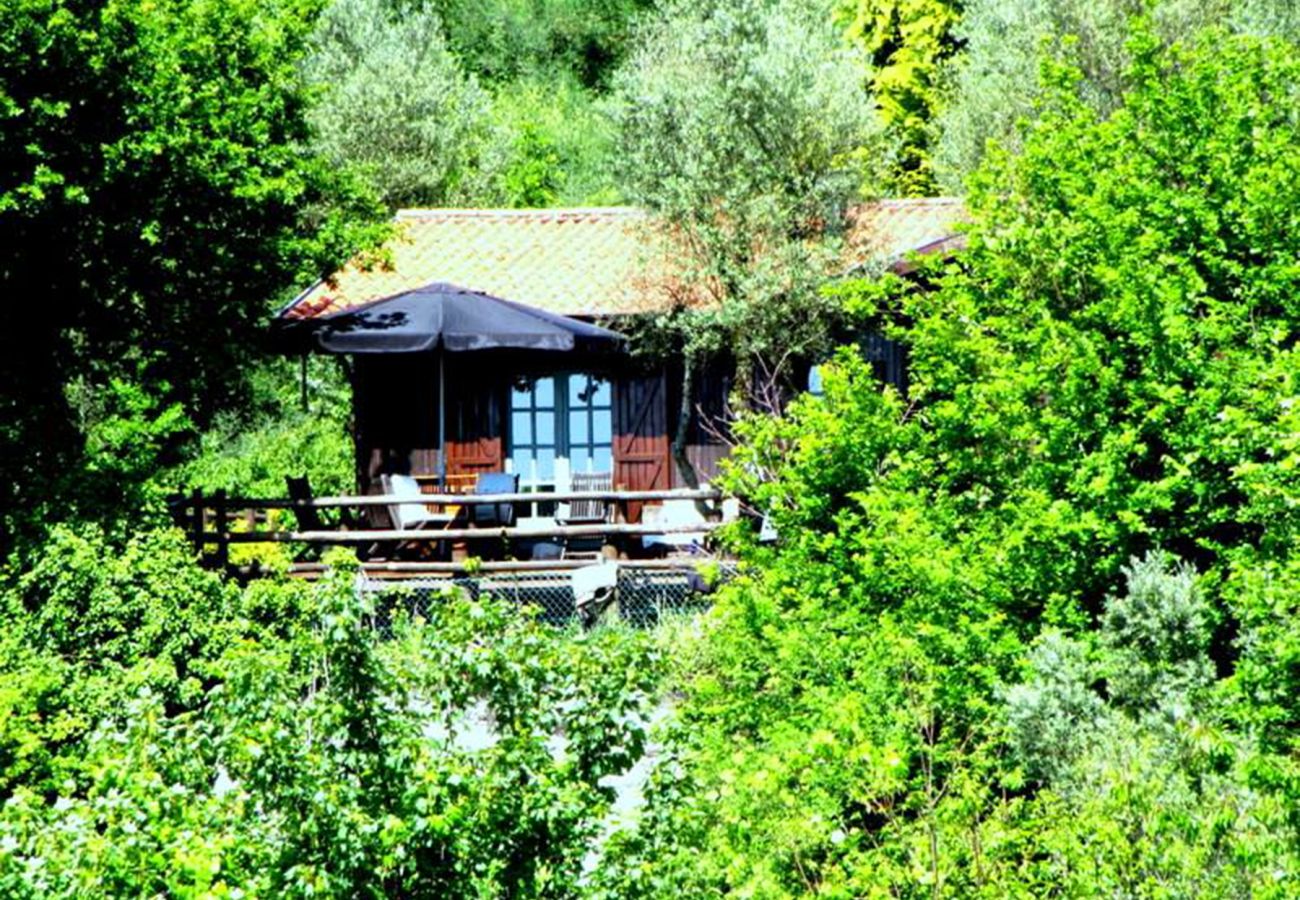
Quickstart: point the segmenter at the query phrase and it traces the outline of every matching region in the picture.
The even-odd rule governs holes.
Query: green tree
[[[494,158],[500,160],[493,187],[482,200],[512,207],[541,207],[551,205],[614,205],[622,200],[613,181],[613,160],[617,137],[606,107],[606,97],[582,86],[575,78],[560,71],[537,77],[526,77],[495,87],[492,110],[499,148]]]
[[[930,147],[933,137],[932,123],[941,105],[941,66],[960,46],[952,31],[961,16],[962,0],[852,0],[843,4],[836,14],[846,23],[849,36],[864,45],[875,66],[870,88],[884,119],[899,136],[899,154],[886,185],[896,194],[928,196],[936,189]]]
[[[619,83],[620,167],[624,193],[656,215],[662,238],[678,250],[682,288],[670,312],[655,318],[651,330],[681,351],[686,360],[682,410],[692,408],[692,375],[705,355],[727,348],[739,362],[742,385],[756,369],[781,375],[788,360],[825,342],[833,307],[815,290],[835,257],[834,236],[847,204],[862,180],[863,154],[879,145],[879,126],[861,98],[860,84],[867,71],[861,54],[845,44],[824,6],[779,0],[719,0],[707,3],[678,3],[665,8],[647,28]],[[684,454],[685,418],[677,424],[677,463],[689,479],[694,476]]]
[[[1125,85],[1123,75],[1131,59],[1126,46],[1131,19],[1148,14],[1156,34],[1165,42],[1185,41],[1206,26],[1222,26],[1247,34],[1295,39],[1300,33],[1300,10],[1288,0],[999,0],[968,0],[953,34],[963,49],[948,66],[940,112],[934,123],[934,165],[939,182],[947,191],[962,192],[964,178],[977,168],[991,140],[1010,147],[1019,146],[1018,122],[1035,117],[1038,105],[1052,86],[1041,79],[1041,63],[1051,56],[1066,53],[1082,74],[1081,96],[1103,114],[1117,108]]]
[[[612,128],[600,105],[612,71],[622,58],[639,3],[595,4],[582,0],[524,3],[402,2],[398,0],[335,0],[322,15],[304,71],[320,95],[312,113],[318,150],[337,162],[355,167],[388,207],[457,205],[534,206],[617,201],[611,178]]]
[[[0,195],[0,287],[12,299],[10,324],[0,331],[0,477],[7,544],[19,518],[65,512],[83,479],[77,476],[89,411],[75,405],[117,376],[141,383],[165,404],[176,399],[200,422],[242,394],[241,365],[258,345],[267,312],[285,290],[335,266],[357,248],[368,213],[341,172],[307,150],[306,98],[297,71],[314,10],[308,1],[259,2],[18,0],[0,7]]]
[[[446,24],[450,44],[467,69],[497,86],[561,73],[575,78],[585,88],[602,92],[628,52],[636,23],[642,12],[653,7],[653,0],[413,0],[398,0],[404,7],[434,9]]]
[[[321,93],[309,116],[316,131],[315,147],[335,163],[356,167],[388,208],[446,205],[458,199],[475,196],[483,190],[481,171],[490,140],[489,95],[462,68],[448,47],[440,18],[429,7],[397,8],[388,0],[334,0],[321,16],[303,69],[308,81]]]
[[[1289,101],[1298,78],[1291,45],[1233,38],[1223,33],[1169,50],[1150,32],[1141,32],[1128,44],[1135,62],[1124,72],[1120,106],[1105,118],[1094,111],[1078,73],[1057,70],[1058,92],[1028,133],[1020,156],[1000,156],[974,183],[969,202],[981,223],[971,232],[967,274],[955,274],[936,295],[906,301],[918,393],[935,421],[961,422],[965,444],[949,477],[999,496],[1001,485],[1060,504],[1060,526],[1086,542],[1096,571],[1113,578],[1130,555],[1151,546],[1165,547],[1204,571],[1234,545],[1282,548],[1295,524],[1273,504],[1278,492],[1294,489],[1274,460],[1290,408],[1277,388],[1290,382],[1293,356],[1284,336],[1291,328],[1297,245],[1287,222],[1296,195],[1296,124]],[[1014,378],[988,379],[979,372],[1017,372]],[[1088,593],[1098,589],[1078,582],[1072,589]]]

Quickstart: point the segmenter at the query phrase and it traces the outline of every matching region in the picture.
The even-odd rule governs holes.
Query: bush
[[[309,358],[304,386],[293,360],[266,360],[247,375],[252,387],[247,410],[221,416],[203,432],[190,460],[159,477],[172,489],[224,490],[233,494],[256,497],[284,497],[286,489],[285,476],[309,476],[314,490],[323,495],[349,494],[355,487],[355,452],[351,436],[351,391],[335,359]],[[308,405],[301,405],[300,390],[305,387]]]
[[[1,705],[10,713],[0,737],[0,758],[11,758],[0,781],[0,794],[22,784],[42,791],[84,771],[80,745],[101,717],[117,714],[123,703],[145,689],[174,712],[194,708],[217,675],[216,662],[239,627],[237,591],[214,574],[200,569],[185,537],[173,529],[146,530],[123,542],[107,536],[99,526],[55,525],[30,569],[10,578],[0,615],[12,652],[0,654]]]
[[[1057,891],[1066,896],[1144,896],[1156,891],[1172,897],[1290,897],[1297,891],[1300,868],[1284,796],[1254,788],[1249,769],[1261,761],[1247,753],[1230,753],[1214,762],[1175,751],[1167,741],[1141,729],[1121,724],[1107,730],[1075,765],[1063,790],[1044,793],[1015,810],[1010,826],[1020,842],[1020,860],[1003,870],[1004,883],[993,887],[1017,896],[1040,896]]]
[[[400,612],[400,597],[384,602],[392,637],[381,636],[377,607],[355,592],[355,565],[336,555],[334,577],[315,588],[263,583],[245,607],[272,614],[279,601],[297,604],[295,624],[253,631],[228,644],[219,665],[220,677],[193,711],[179,715],[147,688],[98,713],[76,750],[83,761],[78,779],[18,784],[0,811],[0,893],[7,897],[79,897],[91,883],[97,895],[406,897],[574,896],[581,866],[611,799],[602,777],[624,771],[642,752],[649,691],[658,666],[646,637],[611,631],[572,636],[540,626],[509,603],[446,597],[423,623]]]
[[[1139,709],[1158,709],[1177,714],[1188,707],[1191,693],[1207,688],[1215,675],[1208,655],[1212,613],[1193,569],[1185,563],[1175,565],[1165,554],[1152,553],[1141,559],[1133,559],[1124,571],[1128,589],[1123,596],[1109,598],[1102,618],[1100,639],[1108,654],[1108,691],[1118,704]]]
[[[878,387],[867,364],[847,350],[826,375],[824,397],[795,400],[781,417],[742,421],[725,485],[777,527],[776,545],[760,545],[744,522],[730,533],[752,576],[723,591],[698,664],[683,674],[682,726],[640,828],[621,837],[604,888],[609,896],[739,895],[764,896],[1286,896],[1295,890],[1294,763],[1271,753],[1296,717],[1285,687],[1295,679],[1289,558],[1297,531],[1292,389],[1297,357],[1291,343],[1299,274],[1300,136],[1294,110],[1300,66],[1291,46],[1214,33],[1172,49],[1139,28],[1113,113],[1098,115],[1076,70],[1052,66],[1053,94],[1018,155],[998,154],[973,182],[968,248],[956,261],[923,267],[914,281],[840,283],[827,293],[907,348],[912,365],[908,397]],[[1232,668],[1224,611],[1241,616],[1238,677],[1214,686],[1215,665]],[[1238,731],[1216,702],[1227,694],[1245,712],[1259,698],[1260,716]],[[1254,747],[1255,727],[1272,743]]]
[[[234,590],[215,574],[197,567],[194,550],[179,531],[170,529],[142,533],[117,546],[107,541],[99,527],[88,525],[78,528],[56,525],[37,563],[16,581],[21,611],[29,621],[29,633],[40,647],[83,666],[132,665],[144,659],[163,659],[175,664],[178,678],[187,678],[191,660],[204,658],[203,644],[218,637],[222,622],[234,609]]]
[[[1232,705],[1232,715],[1236,722],[1250,733],[1257,734],[1265,747],[1279,753],[1290,753],[1300,735],[1300,570],[1296,559],[1269,561],[1240,561],[1227,580],[1224,591],[1229,611],[1239,626],[1235,640],[1236,660],[1225,693]]]
[[[1027,654],[1028,676],[1025,681],[1010,687],[1004,694],[1008,729],[1007,739],[1012,758],[1030,780],[1042,783],[1055,783],[1065,780],[1085,751],[1096,744],[1099,728],[1103,725],[1104,703],[1093,689],[1094,669],[1087,646],[1056,631],[1048,631],[1038,638]]]

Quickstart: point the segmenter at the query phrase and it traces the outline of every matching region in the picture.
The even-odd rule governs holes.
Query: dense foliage
[[[449,200],[481,193],[483,187],[464,183],[485,171],[483,158],[488,150],[488,95],[462,71],[447,45],[440,18],[430,9],[395,10],[387,0],[336,0],[324,12],[315,33],[313,51],[305,61],[306,78],[324,95],[311,111],[319,148],[337,163],[354,165],[388,207],[446,205]]]
[[[1125,84],[1123,74],[1132,59],[1126,45],[1133,19],[1149,15],[1150,26],[1163,42],[1186,41],[1206,26],[1219,26],[1255,36],[1300,38],[1300,8],[1288,0],[988,0],[967,0],[952,35],[964,48],[945,66],[930,137],[938,182],[949,192],[964,193],[964,180],[978,167],[991,140],[1004,146],[1018,146],[1018,124],[1037,117],[1039,103],[1052,85],[1042,78],[1042,62],[1065,53],[1081,71],[1081,96],[1099,112],[1108,113],[1118,105]]]
[[[695,667],[684,677],[675,765],[663,766],[643,825],[624,836],[606,886],[609,897],[738,894],[752,896],[1294,896],[1300,865],[1294,819],[1294,568],[1293,406],[1300,177],[1300,65],[1292,47],[1214,33],[1173,50],[1139,29],[1114,112],[1098,115],[1076,70],[1056,68],[1051,103],[1024,136],[1022,154],[997,156],[974,183],[969,248],[956,265],[926,272],[923,291],[899,282],[842,284],[836,294],[910,348],[910,396],[873,390],[870,368],[849,354],[828,378],[825,398],[799,401],[785,418],[749,421],[728,482],[776,524],[778,547],[749,546],[752,577],[726,591]]]
[[[346,495],[355,485],[355,451],[352,439],[350,386],[335,357],[310,357],[306,360],[277,360],[261,365],[250,374],[249,400],[242,408],[221,413],[198,437],[197,453],[178,467],[159,476],[159,480],[211,493],[222,489],[235,496],[274,497],[285,495],[285,476],[307,476],[314,491],[321,495]]]
[[[431,0],[428,6],[444,20],[452,46],[470,70],[486,80],[497,83],[539,76],[559,70],[573,74],[584,87],[597,89],[607,85],[612,74],[627,53],[634,25],[640,13],[654,5],[648,0],[464,0]]]
[[[642,755],[646,706],[657,665],[646,638],[614,631],[572,637],[532,622],[511,604],[449,597],[431,604],[428,620],[411,619],[399,597],[376,604],[354,592],[353,567],[339,559],[333,580],[317,587],[264,581],[238,593],[187,561],[179,535],[142,536],[117,554],[94,535],[58,535],[46,566],[18,583],[5,616],[0,745],[0,893],[13,898],[106,896],[383,897],[571,896],[613,794],[602,781]]]
[[[941,106],[942,64],[956,52],[959,43],[953,32],[963,5],[959,0],[849,0],[841,5],[838,16],[846,22],[850,37],[861,43],[871,55],[875,70],[869,87],[883,119],[897,135],[900,150],[892,171],[886,173],[885,183],[893,194],[928,196],[935,188],[931,146],[933,139],[932,123]]]
[[[474,3],[388,0],[334,0],[322,15],[303,71],[321,95],[312,114],[318,129],[317,147],[335,161],[353,167],[388,207],[453,205],[526,207],[611,202],[619,196],[612,171],[613,129],[601,106],[644,4],[636,0],[608,3],[575,1]]]
[[[0,895],[7,897],[1045,897],[1291,897],[1300,895],[1300,593],[1296,299],[1300,294],[1300,71],[1295,5],[1277,0],[853,0],[611,0],[234,0],[19,0],[0,7],[0,277],[15,311],[0,340],[0,550]],[[647,332],[685,351],[687,382],[711,351],[734,353],[747,385],[825,347],[833,323],[885,333],[908,349],[909,391],[884,390],[852,347],[826,370],[824,394],[743,418],[725,484],[779,535],[763,543],[743,521],[728,536],[745,567],[701,622],[668,631],[669,661],[649,634],[555,631],[498,599],[447,591],[413,615],[410,598],[361,592],[345,554],[319,584],[270,577],[243,586],[198,567],[185,538],[167,525],[161,494],[180,485],[280,495],[285,475],[307,473],[322,493],[352,484],[347,381],[333,360],[312,360],[300,398],[296,363],[263,359],[258,331],[275,302],[380,233],[370,223],[392,204],[612,202],[622,197],[655,210],[680,249],[681,302]],[[901,277],[837,279],[836,223],[865,190],[925,191],[962,190],[972,217],[963,252]],[[649,711],[673,706],[644,810],[615,834],[611,782],[645,753]]]
[[[367,214],[345,175],[305,149],[307,102],[294,65],[311,26],[311,3],[189,0],[89,2],[19,0],[0,7],[0,270],[0,286],[11,300],[10,320],[0,335],[0,469],[5,517],[32,511],[43,494],[76,495],[87,433],[114,379],[138,385],[163,408],[176,401],[200,419],[241,396],[240,364],[256,345],[271,299],[347,257],[362,238]]]

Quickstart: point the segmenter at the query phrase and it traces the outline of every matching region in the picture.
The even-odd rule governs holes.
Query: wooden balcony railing
[[[415,499],[407,495],[328,496],[302,500],[230,496],[223,491],[174,495],[171,501],[172,514],[208,563],[224,566],[229,564],[229,546],[241,543],[292,543],[369,546],[406,542],[466,542],[508,539],[546,540],[585,537],[616,538],[704,533],[721,525],[721,493],[711,488],[696,489],[524,492],[493,494],[451,493],[426,493]],[[478,527],[459,517],[447,526],[412,529],[376,528],[359,526],[304,530],[273,530],[266,512],[270,510],[354,510],[416,503],[438,508],[512,504],[531,505],[541,501],[552,504],[602,500],[612,507],[611,521],[544,524],[534,520],[506,527]],[[630,523],[626,521],[627,503],[675,501],[707,503],[705,520],[679,523]]]

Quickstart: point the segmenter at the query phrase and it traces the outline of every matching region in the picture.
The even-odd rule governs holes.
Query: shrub
[[[1085,751],[1095,745],[1104,715],[1104,702],[1093,688],[1094,670],[1086,645],[1055,631],[1048,631],[1038,638],[1027,654],[1028,675],[1025,681],[1010,687],[1005,693],[1009,749],[1030,780],[1042,783],[1056,783],[1071,771]]]
[[[234,608],[234,590],[215,574],[198,568],[192,547],[177,529],[142,532],[119,546],[109,541],[97,526],[55,526],[37,563],[18,578],[16,587],[22,614],[29,618],[30,634],[40,647],[76,663],[93,667],[116,665],[130,666],[144,659],[161,659],[175,665],[179,680],[190,675],[190,661],[203,658],[205,643],[219,639],[222,622]]]
[[[84,765],[77,780],[20,785],[0,810],[0,895],[15,897],[83,897],[88,885],[103,896],[456,897],[510,896],[573,897],[582,864],[611,799],[602,777],[624,771],[642,750],[649,690],[658,666],[645,636],[613,632],[572,635],[545,628],[508,603],[450,597],[432,606],[427,623],[386,607],[393,634],[383,637],[373,599],[355,592],[355,564],[336,554],[334,577],[314,587],[263,585],[244,608],[271,615],[280,603],[300,603],[294,626],[252,631],[229,644],[220,664],[221,680],[208,689],[199,708],[179,715],[148,688],[100,712],[78,749]]]
[[[1235,640],[1236,660],[1225,694],[1232,705],[1232,718],[1250,733],[1257,734],[1264,747],[1283,754],[1292,750],[1300,733],[1300,572],[1294,559],[1269,561],[1243,560],[1235,567],[1224,585],[1228,608],[1239,627]]]
[[[1101,623],[1100,640],[1107,653],[1108,689],[1111,697],[1123,706],[1140,709],[1186,710],[1190,693],[1205,689],[1213,679],[1213,668],[1208,655],[1212,612],[1193,569],[1185,563],[1175,564],[1167,555],[1155,552],[1134,560],[1123,570],[1127,583],[1127,593],[1108,599]]]
[[[1284,795],[1253,787],[1249,769],[1261,761],[1244,752],[1211,759],[1174,752],[1165,739],[1129,724],[1111,728],[1075,766],[1065,791],[1044,793],[1025,806],[1016,827],[1023,829],[1025,858],[1005,886],[1033,897],[1055,890],[1067,896],[1141,896],[1155,890],[1171,897],[1290,897],[1297,891],[1300,868]]]

